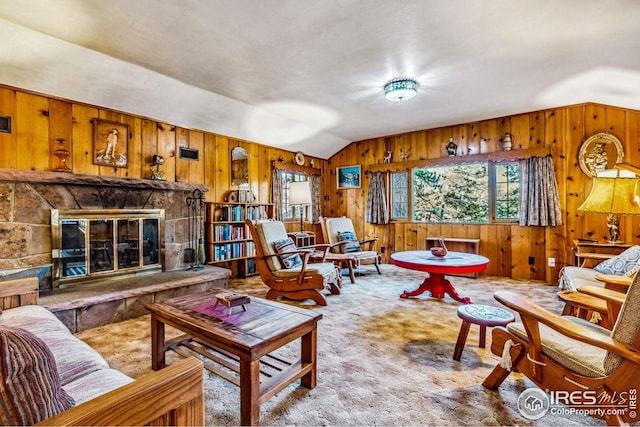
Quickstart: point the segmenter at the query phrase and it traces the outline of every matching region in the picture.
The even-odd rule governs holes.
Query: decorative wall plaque
[[[618,138],[613,135],[605,133],[597,133],[584,141],[580,148],[578,156],[580,167],[585,174],[591,177],[596,177],[598,170],[611,169],[618,163],[622,162],[624,154],[624,150],[622,144]]]

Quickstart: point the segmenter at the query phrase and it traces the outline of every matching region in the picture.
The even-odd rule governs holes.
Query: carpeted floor
[[[413,290],[424,278],[425,274],[383,264],[381,276],[371,267],[364,268],[354,285],[346,278],[341,295],[328,295],[329,306],[325,307],[290,301],[282,301],[323,313],[318,332],[318,380],[316,388],[309,390],[294,383],[261,406],[261,424],[266,425],[325,426],[420,425],[605,425],[601,421],[577,415],[561,416],[548,414],[536,421],[530,421],[519,414],[516,404],[518,395],[533,384],[517,374],[512,374],[498,391],[489,391],[480,384],[498,361],[489,350],[490,332],[486,349],[478,348],[478,327],[473,325],[460,362],[452,361],[452,355],[461,321],[455,312],[459,304],[451,299],[437,300],[424,295],[410,299],[398,298],[403,290]],[[77,334],[103,355],[113,367],[135,378],[150,371],[150,336],[148,316],[138,318]],[[499,305],[491,296],[498,289],[509,289],[525,295],[548,309],[559,313],[563,305],[556,299],[556,286],[508,279],[449,277],[461,295],[470,297],[474,303]],[[206,425],[237,425],[239,421],[239,391],[237,387],[205,371]],[[229,287],[254,296],[265,297],[267,289],[257,277],[245,280],[233,280]]]

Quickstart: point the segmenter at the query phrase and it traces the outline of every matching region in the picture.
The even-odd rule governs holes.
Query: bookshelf
[[[255,246],[248,229],[244,223],[245,219],[257,220],[262,219],[268,219],[273,217],[273,204],[228,202],[205,202],[205,245],[207,264],[236,263],[238,275],[244,277],[256,274],[255,265]]]

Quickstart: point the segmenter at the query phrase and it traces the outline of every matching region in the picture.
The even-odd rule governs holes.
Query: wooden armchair
[[[332,294],[339,294],[342,278],[334,264],[329,262],[310,263],[311,256],[323,260],[330,245],[316,245],[302,249],[285,250],[281,252],[276,250],[274,245],[289,238],[283,223],[279,221],[265,221],[254,224],[252,220],[245,220],[256,247],[256,267],[263,281],[270,289],[267,294],[267,298],[273,300],[280,296],[288,299],[299,300],[311,299],[319,305],[327,305],[327,301],[322,291],[326,289]],[[287,268],[283,263],[282,257],[290,257],[300,255],[301,264]],[[318,256],[318,251],[322,251],[322,255]]]
[[[637,274],[626,295],[597,287],[586,289],[593,295],[606,300],[619,315],[611,331],[572,317],[560,317],[510,291],[499,291],[494,295],[497,300],[519,313],[522,321],[510,324],[505,328],[494,328],[491,349],[493,353],[502,357],[501,361],[484,381],[483,386],[496,390],[512,370],[520,372],[546,392],[555,391],[583,396],[592,396],[602,408],[614,404],[629,404],[630,393],[637,389],[640,372],[640,317],[638,313],[640,306],[640,275]],[[622,413],[593,412],[592,416],[603,419],[610,425],[620,425],[638,420],[636,412],[628,406]],[[575,399],[576,404],[567,404],[581,410],[579,399]]]
[[[321,217],[321,225],[325,243],[331,244],[331,251],[338,253],[346,253],[354,257],[357,265],[367,265],[374,264],[379,274],[381,274],[379,266],[381,263],[381,256],[375,250],[375,243],[379,238],[375,238],[361,241],[358,241],[353,224],[350,218],[343,217],[335,218],[331,218]]]

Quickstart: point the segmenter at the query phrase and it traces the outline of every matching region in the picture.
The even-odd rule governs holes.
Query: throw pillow
[[[619,255],[604,261],[593,268],[594,270],[602,274],[624,275],[633,269],[640,261],[640,245],[634,245],[623,252]]]
[[[3,409],[0,413],[0,425],[31,425],[57,414],[74,406],[76,401],[61,388],[55,360],[50,350],[43,341],[32,333],[21,328],[6,326],[0,326],[0,396]]]
[[[359,242],[357,239],[355,232],[348,231],[346,232],[338,232],[338,241],[348,241],[350,242],[341,246],[342,253],[346,253],[359,252],[361,251],[361,247]]]
[[[302,266],[303,262],[299,254],[284,254],[279,256],[280,261],[286,269]],[[295,244],[291,238],[280,240],[273,243],[274,249],[277,253],[289,252],[297,250],[297,248]]]

